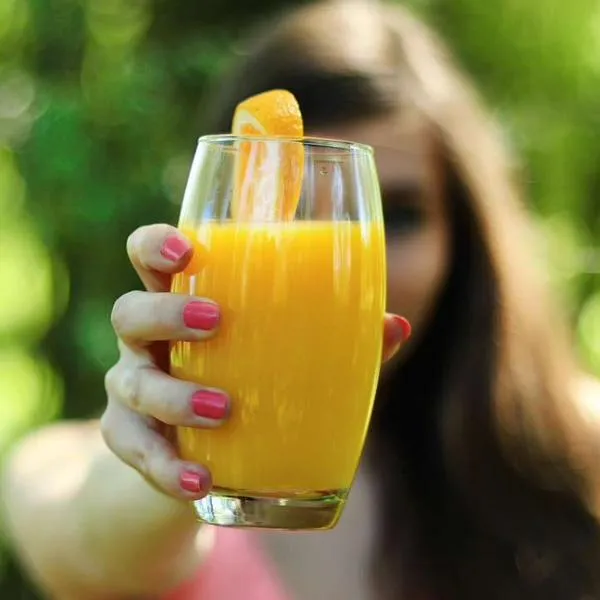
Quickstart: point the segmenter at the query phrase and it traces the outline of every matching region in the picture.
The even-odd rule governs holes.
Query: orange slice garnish
[[[302,143],[292,141],[282,144],[275,141],[264,141],[259,143],[239,142],[236,164],[235,186],[231,209],[232,218],[236,220],[267,221],[293,219],[300,199],[304,166],[304,149]],[[299,106],[293,94],[285,90],[273,90],[245,99],[237,107],[233,119],[232,134],[242,136],[257,136],[298,139],[303,137],[303,123]]]

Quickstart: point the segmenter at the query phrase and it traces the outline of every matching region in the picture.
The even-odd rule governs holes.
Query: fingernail
[[[173,262],[176,262],[183,258],[187,252],[191,250],[191,245],[185,240],[176,235],[174,235],[167,238],[161,247],[160,254],[166,259]]]
[[[398,343],[407,341],[410,337],[412,332],[412,328],[409,322],[406,318],[400,316],[394,315],[393,318],[394,323],[400,328],[398,338]]]
[[[406,318],[395,315],[392,315],[391,319],[394,323],[395,327],[386,328],[386,336],[384,342],[382,360],[385,362],[395,355],[400,348],[402,344],[408,340],[411,334],[412,329],[410,323]]]
[[[193,394],[191,402],[193,411],[198,416],[211,419],[220,420],[226,417],[228,408],[229,401],[227,396],[221,392],[209,390],[202,390]]]
[[[201,492],[205,487],[205,478],[200,474],[196,472],[192,471],[183,471],[180,475],[180,487],[184,490],[191,493],[197,494]]]
[[[207,331],[215,329],[219,322],[220,318],[220,312],[218,306],[209,302],[191,301],[185,307],[183,313],[183,319],[186,326],[192,329],[204,330]]]

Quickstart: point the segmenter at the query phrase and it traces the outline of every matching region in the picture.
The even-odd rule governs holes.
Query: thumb
[[[398,351],[403,343],[407,341],[411,334],[411,326],[407,319],[400,316],[387,313],[384,318],[384,330],[382,356],[382,363],[390,360]]]

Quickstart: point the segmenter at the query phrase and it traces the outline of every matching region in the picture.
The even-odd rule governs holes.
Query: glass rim
[[[373,147],[369,145],[350,141],[328,138],[311,136],[295,137],[288,137],[272,135],[248,135],[226,134],[211,134],[199,137],[198,144],[203,142],[216,144],[227,142],[271,142],[301,143],[306,146],[335,149],[336,150],[350,152],[355,151],[364,152],[370,154],[374,153]]]

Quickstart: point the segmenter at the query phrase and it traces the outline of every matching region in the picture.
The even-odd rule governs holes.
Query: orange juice
[[[232,400],[231,416],[225,425],[216,430],[179,429],[178,440],[182,457],[206,465],[211,471],[215,488],[254,492],[303,494],[311,491],[344,490],[351,485],[361,453],[373,403],[381,356],[385,287],[384,231],[379,223],[294,221],[279,223],[202,222],[195,230],[183,226],[185,233],[195,241],[196,257],[192,270],[174,277],[173,292],[210,298],[220,304],[222,316],[219,332],[208,342],[176,342],[171,351],[171,371],[174,376],[227,391]]]

